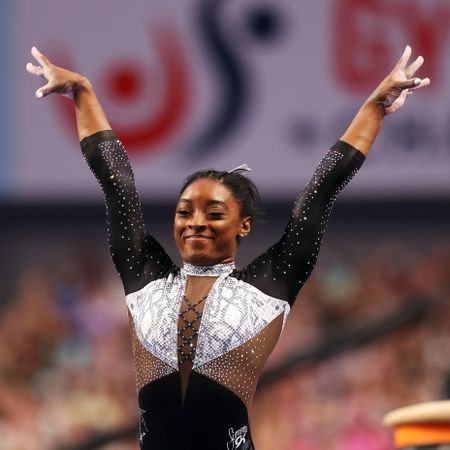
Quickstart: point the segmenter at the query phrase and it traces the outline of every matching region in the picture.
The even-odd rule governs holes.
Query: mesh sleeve
[[[124,286],[126,295],[140,289],[153,279],[163,276],[174,265],[164,250],[154,237],[146,233],[140,201],[136,190],[132,168],[126,152],[122,144],[111,130],[106,130],[94,134],[82,140],[80,144],[87,163],[102,188],[105,203],[110,251],[115,266]]]
[[[243,269],[241,277],[261,290],[271,296],[288,301],[291,306],[294,302],[299,291],[310,275],[315,265],[322,240],[331,211],[338,194],[345,187],[361,166],[365,159],[365,155],[349,144],[339,140],[322,158],[312,177],[295,202],[291,216],[280,240],[265,252]]]

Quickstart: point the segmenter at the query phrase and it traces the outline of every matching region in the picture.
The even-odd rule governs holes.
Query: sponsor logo
[[[235,431],[231,427],[229,430],[229,436],[231,440],[227,445],[227,450],[233,450],[241,448],[241,445],[245,443],[247,441],[246,440],[245,436],[248,430],[248,426],[244,426],[239,429]]]

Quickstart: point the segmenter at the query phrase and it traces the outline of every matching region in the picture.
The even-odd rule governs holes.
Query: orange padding
[[[440,424],[433,423],[427,424],[420,423],[422,424],[409,424],[399,425],[395,427],[395,443],[398,448],[409,446],[422,445],[445,444],[450,442],[450,423]]]

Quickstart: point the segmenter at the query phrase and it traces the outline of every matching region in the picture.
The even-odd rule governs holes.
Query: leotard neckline
[[[235,262],[217,264],[209,266],[198,266],[185,262],[184,261],[181,270],[184,275],[201,276],[219,276],[231,273],[235,268]]]

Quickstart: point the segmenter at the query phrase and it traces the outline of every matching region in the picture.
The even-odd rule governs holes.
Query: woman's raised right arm
[[[170,270],[173,264],[163,249],[153,237],[146,233],[140,201],[136,190],[132,168],[125,149],[112,130],[90,82],[86,77],[54,65],[33,46],[32,53],[40,65],[27,64],[27,71],[35,75],[44,77],[48,83],[36,91],[36,97],[41,98],[55,92],[73,99],[75,107],[78,132],[83,153],[88,165],[96,177],[103,191],[107,214],[108,236],[112,258],[124,286],[126,295],[140,289],[153,279]]]

